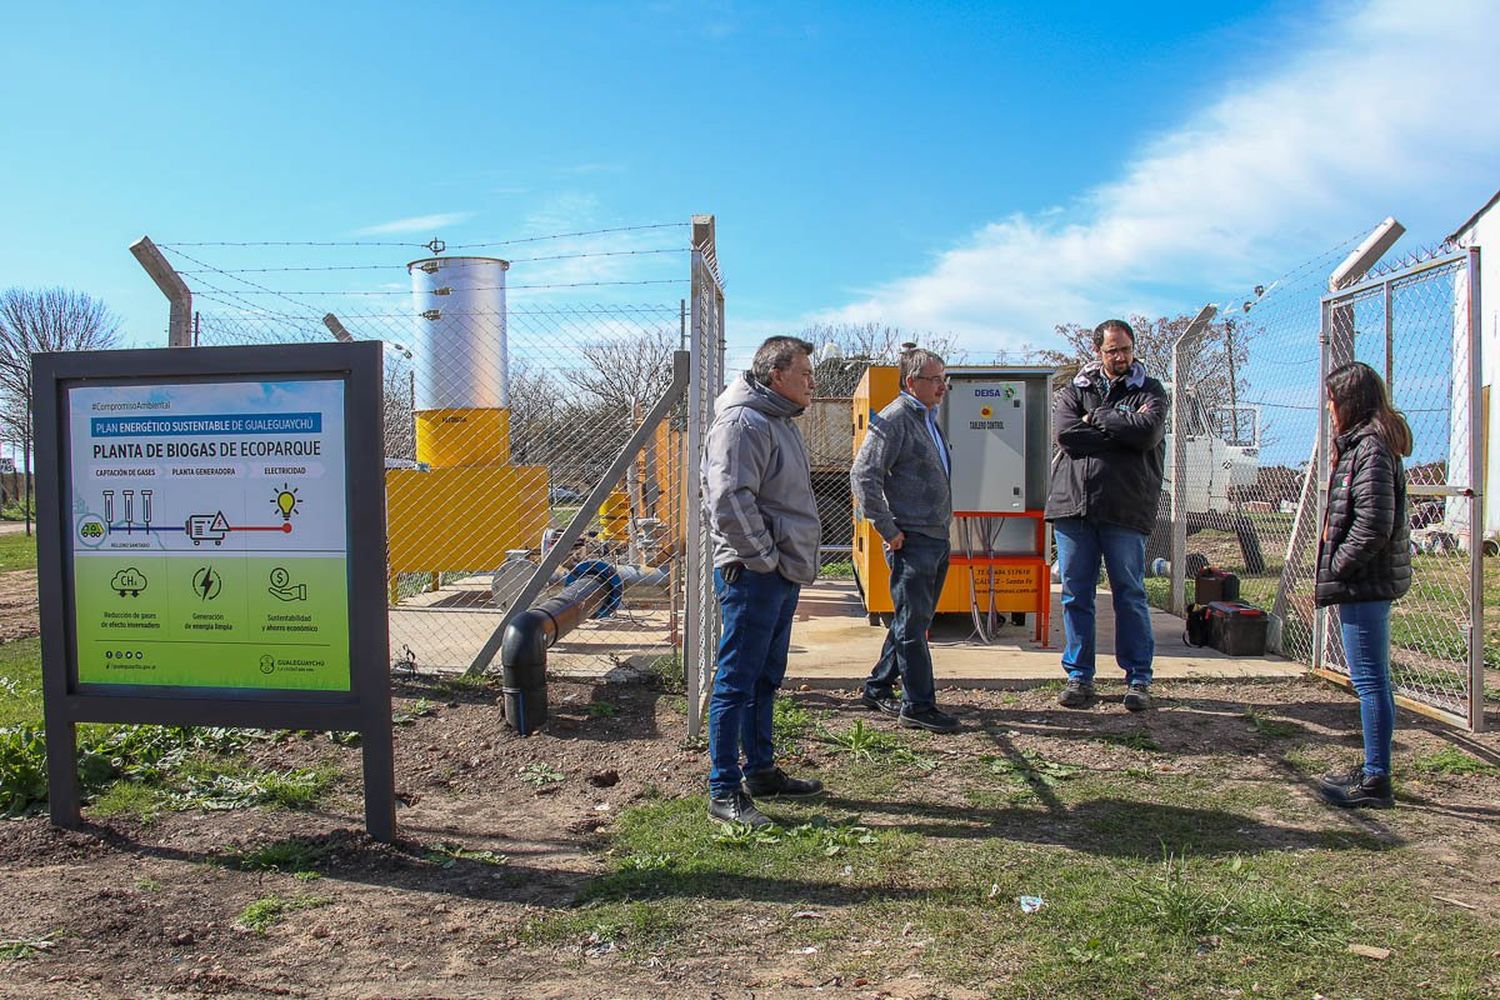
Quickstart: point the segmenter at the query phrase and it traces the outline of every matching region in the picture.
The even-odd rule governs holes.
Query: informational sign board
[[[349,691],[347,528],[345,522],[344,385],[341,378],[113,386],[79,385],[68,388],[74,608],[80,684],[134,684],[251,689],[282,688]]]
[[[199,348],[34,355],[37,444],[39,563],[45,701],[53,821],[70,825],[79,817],[73,730],[76,722],[97,721],[360,730],[365,754],[367,825],[378,838],[393,835],[388,636],[383,582],[385,546],[380,344],[357,343],[256,348]]]

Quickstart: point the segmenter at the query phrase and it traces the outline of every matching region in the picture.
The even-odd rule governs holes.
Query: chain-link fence
[[[719,384],[722,295],[715,267],[711,291],[700,288],[699,259],[714,248],[663,250],[685,270],[690,256],[694,273],[670,281],[695,299],[709,293],[718,297],[709,337],[689,325],[689,301],[639,304],[617,301],[621,284],[666,284],[668,280],[596,281],[580,270],[559,275],[555,261],[658,253],[635,244],[615,251],[596,243],[586,252],[537,256],[552,269],[539,280],[526,276],[523,265],[489,257],[434,254],[382,275],[384,292],[343,292],[326,315],[297,290],[273,289],[251,271],[292,272],[300,269],[214,266],[178,250],[202,307],[194,337],[201,346],[377,339],[386,342],[385,409],[389,620],[393,659],[422,668],[483,669],[523,591],[542,584],[539,601],[588,574],[609,581],[587,607],[587,620],[551,647],[549,669],[624,667],[682,677],[685,664],[702,673],[701,648],[712,649],[715,617],[701,615],[701,579],[691,572],[701,550],[689,525],[697,495],[691,428],[705,423]],[[673,378],[673,352],[690,344],[696,366],[688,394],[643,439],[620,476],[606,476]],[[584,529],[550,576],[536,569],[575,523]],[[325,275],[334,267],[301,268]]]
[[[1304,545],[1293,545],[1294,524],[1316,438],[1321,396],[1318,353],[1320,302],[1331,274],[1359,241],[1357,236],[1331,248],[1269,284],[1219,298],[1223,306],[1208,308],[1178,336],[1171,352],[1172,409],[1166,445],[1165,478],[1156,527],[1148,546],[1148,562],[1158,575],[1146,582],[1154,604],[1181,616],[1193,597],[1193,581],[1200,569],[1210,565],[1238,575],[1243,600],[1269,610],[1275,605],[1283,580],[1307,580],[1313,558]],[[1311,603],[1281,613],[1280,646],[1287,656],[1310,663],[1313,649]]]
[[[1179,614],[1191,600],[1196,573],[1209,564],[1238,575],[1242,600],[1272,612],[1271,648],[1312,667],[1345,674],[1336,618],[1313,607],[1317,544],[1326,492],[1328,433],[1323,407],[1325,373],[1348,359],[1364,360],[1389,379],[1395,404],[1407,414],[1417,444],[1407,466],[1413,547],[1413,587],[1392,611],[1392,672],[1399,694],[1410,704],[1471,726],[1482,724],[1482,677],[1483,639],[1474,621],[1482,605],[1479,539],[1474,523],[1470,465],[1483,453],[1482,432],[1472,420],[1476,341],[1469,319],[1468,254],[1444,248],[1423,252],[1383,270],[1372,267],[1388,243],[1380,230],[1362,243],[1348,240],[1267,287],[1219,300],[1225,305],[1207,308],[1179,339],[1174,352],[1174,396],[1162,506],[1149,552],[1162,576],[1147,582],[1155,604]]]
[[[811,471],[811,480],[822,531],[820,550],[820,576],[827,579],[853,579],[853,515],[849,476],[852,460],[852,397],[827,395],[820,383],[819,394],[796,420],[807,447]]]

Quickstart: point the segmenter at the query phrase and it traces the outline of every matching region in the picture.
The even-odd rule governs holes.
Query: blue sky
[[[5,124],[0,152],[0,286],[69,285],[106,299],[139,344],[164,342],[166,304],[125,249],[143,232],[159,241],[493,241],[717,215],[732,353],[815,320],[880,320],[954,335],[977,352],[1044,343],[1053,324],[1130,311],[1180,312],[1277,274],[1394,214],[1419,242],[1442,238],[1500,187],[1500,86],[1490,68],[1500,25],[1500,4],[1358,3],[1132,4],[909,3],[199,4],[11,4],[0,39],[0,81]],[[337,275],[341,289],[401,281],[399,265],[423,252],[394,246],[343,251],[195,249],[217,267],[382,262],[391,273]],[[657,279],[686,273],[681,256],[574,263],[567,276]],[[684,230],[565,244],[571,248],[685,246]],[[633,289],[632,300],[675,302],[681,288]],[[258,280],[280,291],[303,279],[271,274]]]

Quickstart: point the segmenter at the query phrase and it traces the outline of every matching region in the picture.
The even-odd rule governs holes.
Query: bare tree
[[[63,288],[35,290],[12,288],[0,294],[0,390],[6,412],[24,414],[20,431],[24,460],[24,502],[28,535],[31,530],[31,450],[33,438],[33,401],[31,393],[32,355],[36,353],[108,349],[117,345],[119,338],[119,320],[104,303],[83,293]]]
[[[1193,392],[1209,411],[1224,411],[1238,423],[1240,416],[1234,409],[1249,388],[1243,374],[1249,358],[1249,349],[1260,328],[1241,318],[1229,317],[1209,325],[1187,378]],[[1188,315],[1153,319],[1133,314],[1128,320],[1135,334],[1135,356],[1151,375],[1165,381],[1170,378],[1172,347],[1194,318]],[[1055,326],[1056,335],[1066,346],[1039,350],[1036,355],[1042,362],[1059,368],[1055,385],[1065,385],[1083,366],[1097,357],[1093,342],[1093,328],[1071,323]],[[1223,430],[1234,438],[1245,428],[1227,427]]]
[[[815,370],[819,396],[847,396],[852,394],[867,367],[872,364],[894,364],[904,344],[912,343],[938,354],[950,364],[962,364],[966,356],[952,336],[908,331],[900,327],[871,321],[862,323],[815,324],[803,329],[797,336],[815,345],[820,355]],[[835,351],[825,350],[831,344]]]
[[[623,415],[630,416],[637,406],[654,403],[672,382],[672,353],[677,348],[679,334],[676,328],[661,327],[628,337],[598,341],[584,346],[580,351],[587,366],[578,372],[578,386],[610,407],[618,409]]]

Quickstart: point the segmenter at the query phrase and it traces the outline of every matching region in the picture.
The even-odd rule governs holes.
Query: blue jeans
[[[1095,596],[1102,557],[1108,576],[1115,616],[1115,655],[1129,683],[1151,683],[1154,640],[1144,583],[1146,535],[1115,525],[1099,523],[1079,517],[1056,520],[1053,525],[1060,566],[1065,643],[1061,662],[1070,679],[1092,684],[1095,672]]]
[[[886,552],[894,612],[880,657],[865,684],[865,694],[876,697],[890,697],[897,677],[901,678],[904,708],[914,710],[935,707],[933,669],[927,637],[947,572],[949,557],[949,540],[907,533],[901,549]]]
[[[717,669],[708,711],[711,795],[722,798],[739,790],[742,774],[752,774],[773,768],[772,720],[775,695],[785,675],[792,620],[801,587],[775,572],[761,573],[743,569],[734,584],[727,583],[716,568],[713,582],[722,613],[722,633],[717,656]],[[742,771],[739,760],[743,748],[745,763]]]
[[[1390,774],[1395,714],[1395,704],[1389,669],[1391,601],[1368,601],[1337,605],[1350,680],[1359,698],[1364,748],[1364,772],[1373,776]]]

